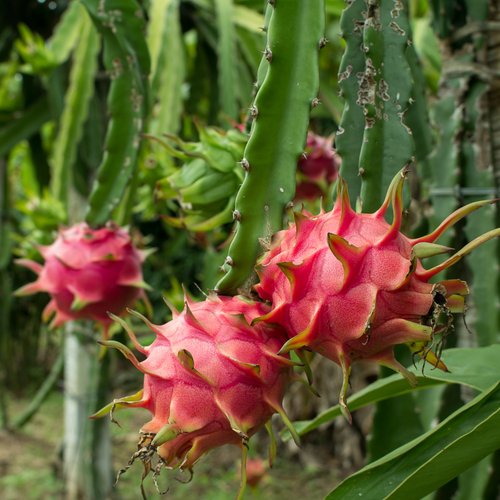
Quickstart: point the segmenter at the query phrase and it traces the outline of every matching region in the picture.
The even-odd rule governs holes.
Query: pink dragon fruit
[[[260,482],[264,479],[267,473],[267,469],[266,462],[258,456],[254,458],[248,458],[246,462],[246,472],[247,484],[252,488],[256,488]]]
[[[266,424],[271,433],[270,418],[275,413],[279,413],[298,443],[298,436],[289,421],[282,407],[281,402],[287,383],[297,379],[302,380],[293,370],[295,363],[287,357],[276,354],[288,338],[280,327],[262,323],[253,328],[248,325],[254,318],[267,313],[270,309],[267,305],[239,297],[219,297],[212,292],[205,302],[194,303],[186,296],[185,310],[180,314],[173,308],[174,319],[162,326],[153,325],[137,313],[157,335],[156,340],[148,347],[142,347],[126,323],[115,317],[128,332],[134,346],[148,358],[140,364],[128,348],[114,341],[100,342],[105,346],[118,348],[144,375],[144,388],[135,395],[114,401],[93,417],[100,417],[110,411],[113,421],[113,412],[122,407],[139,407],[148,409],[154,417],[140,431],[139,449],[122,473],[139,458],[147,468],[144,477],[150,471],[152,457],[156,451],[160,457],[153,478],[155,482],[162,467],[192,471],[192,467],[207,451],[225,444],[236,445],[242,449],[242,468],[244,472],[248,439]],[[270,453],[270,464],[274,460],[275,446],[273,437]],[[242,474],[242,484],[238,497],[243,496],[246,474]]]
[[[299,159],[297,167],[297,179],[294,203],[302,201],[311,203],[322,198],[326,198],[328,194],[328,186],[337,179],[340,164],[340,160],[333,148],[333,138],[325,138],[309,132],[307,138],[305,155]]]
[[[297,180],[295,196],[293,201],[295,205],[301,201],[308,202],[313,202],[320,199],[325,196],[325,192],[323,190],[318,184],[311,182]]]
[[[304,174],[310,181],[319,181],[325,178],[329,185],[337,179],[340,162],[333,145],[333,138],[328,138],[322,137],[311,132],[309,132],[307,136],[306,148],[305,149],[306,153],[305,157],[300,158],[298,164],[298,170]]]
[[[43,312],[43,318],[46,322],[55,313],[51,326],[58,327],[67,321],[80,319],[93,320],[102,323],[106,338],[108,327],[112,320],[108,317],[107,310],[119,316],[140,297],[144,296],[144,289],[149,287],[143,280],[141,266],[148,252],[134,247],[127,231],[112,223],[98,229],[92,229],[84,222],[70,228],[61,230],[53,245],[37,247],[45,261],[43,266],[36,262],[26,259],[17,259],[17,264],[25,266],[39,275],[38,279],[16,291],[14,295],[21,296],[43,291],[49,293],[51,300]]]
[[[394,359],[393,345],[406,344],[426,361],[441,369],[447,369],[431,349],[436,343],[435,334],[442,333],[444,337],[451,326],[452,312],[464,312],[467,283],[457,279],[428,284],[429,280],[483,242],[500,234],[500,230],[491,231],[473,241],[439,266],[425,270],[420,259],[452,250],[434,243],[447,229],[467,214],[494,200],[473,203],[454,212],[432,234],[416,239],[409,239],[399,232],[402,218],[402,191],[405,173],[396,176],[380,209],[372,214],[358,214],[351,209],[346,184],[339,179],[336,202],[333,211],[315,216],[305,211],[295,214],[295,224],[273,236],[270,251],[262,257],[256,268],[262,282],[255,287],[260,297],[273,303],[273,311],[254,320],[254,324],[263,321],[282,325],[290,338],[279,353],[307,347],[339,364],[343,371],[344,381],[340,396],[341,408],[347,419],[352,421],[345,402],[345,396],[351,364],[357,360],[372,361],[399,371],[413,386],[418,382],[415,376]],[[395,216],[391,226],[385,220],[385,214],[391,200]],[[447,325],[438,325],[440,313],[447,315]]]

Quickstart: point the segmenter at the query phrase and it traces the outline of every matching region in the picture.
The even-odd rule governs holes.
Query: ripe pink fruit
[[[304,174],[311,181],[319,181],[325,179],[329,185],[337,179],[340,162],[333,147],[333,138],[328,138],[322,137],[309,131],[307,138],[306,147],[306,153],[307,157],[300,157],[298,164],[298,170]]]
[[[142,347],[126,323],[118,320],[127,329],[134,346],[148,358],[140,364],[128,348],[114,341],[100,342],[106,346],[119,348],[144,374],[144,389],[134,396],[116,400],[93,417],[101,417],[111,409],[111,418],[115,407],[140,407],[148,409],[152,413],[153,419],[142,427],[139,451],[132,458],[129,465],[138,458],[148,465],[154,453],[158,452],[159,460],[153,477],[155,481],[162,466],[192,471],[192,467],[207,451],[225,444],[234,444],[243,450],[242,470],[245,470],[246,447],[248,439],[267,423],[270,431],[270,418],[278,412],[298,442],[298,436],[288,420],[281,404],[285,389],[289,382],[300,378],[293,370],[294,363],[287,356],[277,355],[287,338],[282,328],[262,323],[252,328],[248,324],[256,317],[268,313],[270,309],[267,305],[238,297],[218,297],[212,292],[205,302],[195,303],[186,298],[185,310],[181,313],[173,310],[174,319],[162,326],[156,326],[144,319],[158,337],[149,347]],[[275,455],[274,437],[270,452],[271,463]],[[245,484],[244,476],[240,496]]]
[[[58,327],[67,321],[79,319],[93,320],[103,324],[106,333],[111,320],[106,312],[109,311],[117,315],[122,315],[127,307],[132,306],[148,286],[143,280],[141,267],[146,255],[145,251],[138,250],[132,243],[128,232],[111,223],[99,229],[93,229],[83,222],[70,228],[61,230],[53,245],[37,247],[45,261],[43,266],[36,262],[26,259],[19,259],[17,263],[27,267],[39,275],[37,280],[17,290],[15,294],[19,296],[27,295],[42,291],[50,294],[51,300],[43,312],[45,322],[55,313],[51,326]]]
[[[290,338],[280,353],[306,346],[340,365],[345,377],[339,401],[344,414],[350,420],[345,401],[350,365],[357,360],[373,361],[397,370],[414,386],[417,382],[415,375],[407,371],[394,357],[393,345],[406,343],[412,350],[437,367],[446,370],[445,366],[431,350],[435,343],[435,334],[446,332],[451,323],[451,313],[464,311],[465,302],[463,296],[468,293],[467,283],[456,279],[429,285],[429,280],[483,242],[499,234],[499,230],[492,231],[473,241],[441,265],[429,270],[423,268],[420,259],[452,250],[432,243],[451,226],[468,213],[494,200],[474,203],[458,210],[450,216],[432,234],[416,239],[409,239],[399,232],[402,216],[402,191],[405,174],[395,176],[381,209],[372,214],[357,214],[351,208],[345,182],[339,182],[336,202],[332,211],[315,216],[305,211],[295,214],[295,224],[273,236],[270,250],[261,260],[256,268],[262,282],[254,287],[263,299],[273,302],[273,311],[253,321],[263,321],[283,326]],[[391,226],[385,220],[385,214],[391,200],[395,216]],[[440,312],[449,316],[447,325],[438,325]]]
[[[267,471],[267,467],[265,462],[259,457],[253,458],[248,458],[246,462],[246,471],[247,483],[250,487],[255,488],[263,480],[266,475]]]
[[[323,190],[318,184],[310,182],[302,181],[298,181],[296,186],[296,190],[294,200],[294,204],[295,204],[301,201],[306,201],[313,202],[325,196],[325,192]]]

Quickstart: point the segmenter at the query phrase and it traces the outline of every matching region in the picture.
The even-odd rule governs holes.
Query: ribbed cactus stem
[[[361,179],[359,175],[359,159],[363,138],[365,123],[363,111],[363,107],[357,104],[359,87],[357,74],[365,72],[365,60],[363,48],[363,33],[364,29],[363,12],[367,10],[365,0],[353,0],[343,12],[340,19],[340,26],[346,46],[339,69],[338,81],[345,104],[335,141],[336,150],[342,159],[339,174],[341,178],[345,179],[348,186],[351,203],[355,204],[361,189]]]
[[[253,104],[254,125],[240,165],[246,170],[245,178],[236,200],[236,209],[241,219],[237,224],[236,234],[229,250],[229,254],[224,265],[227,273],[219,282],[216,288],[222,294],[250,293],[252,287],[258,280],[254,267],[257,256],[269,248],[271,235],[282,229],[285,210],[293,200],[295,191],[295,175],[297,162],[305,146],[310,112],[313,101],[317,96],[319,83],[318,60],[320,41],[324,36],[324,0],[274,0],[269,2],[273,10],[269,24],[267,45],[264,51],[264,57],[268,65],[268,71]]]
[[[267,74],[268,69],[269,65],[265,57],[261,59],[257,73],[257,80],[255,84],[257,91],[261,87]],[[269,3],[266,8],[264,25],[261,28],[265,35],[266,46],[267,46],[268,38],[269,26],[271,18],[273,12],[273,8]]]
[[[412,75],[406,56],[406,51],[409,41],[408,2],[372,0],[368,2],[363,35],[363,49],[365,53],[365,71],[360,77],[357,105],[363,106],[365,115],[365,129],[359,164],[359,170],[362,181],[361,194],[363,205],[363,212],[372,212],[382,203],[387,189],[396,173],[413,159],[414,143],[412,133],[405,121],[405,116],[411,104],[412,86]]]

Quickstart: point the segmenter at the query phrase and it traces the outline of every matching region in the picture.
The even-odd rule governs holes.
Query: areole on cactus
[[[245,464],[248,439],[266,424],[272,439],[269,459],[272,466],[276,449],[270,421],[273,414],[279,413],[299,444],[299,437],[285,414],[281,403],[287,384],[295,380],[306,382],[292,370],[297,363],[289,359],[288,355],[277,355],[287,338],[282,327],[263,323],[250,327],[252,320],[269,312],[269,305],[240,297],[219,297],[212,291],[206,301],[195,303],[185,294],[185,309],[180,313],[171,306],[174,318],[163,326],[154,325],[137,313],[131,312],[142,318],[156,334],[156,340],[148,347],[141,346],[127,323],[113,316],[127,331],[133,344],[147,359],[140,363],[126,346],[114,341],[99,342],[105,346],[118,348],[144,375],[144,388],[135,395],[115,400],[93,417],[101,417],[109,412],[113,421],[113,412],[125,407],[140,407],[148,409],[153,414],[153,419],[141,428],[138,451],[119,475],[138,459],[144,463],[146,474],[150,471],[152,458],[156,451],[160,457],[153,476],[155,483],[162,467],[190,471],[203,454],[212,449],[228,443],[242,448],[242,481],[238,498],[242,497],[245,486]]]
[[[439,266],[426,270],[421,263],[421,259],[453,250],[434,243],[446,230],[467,214],[494,200],[473,203],[457,210],[429,235],[411,240],[400,232],[403,205],[402,194],[405,171],[401,171],[393,180],[382,206],[373,214],[356,213],[351,208],[346,184],[339,179],[336,202],[333,211],[315,216],[304,210],[295,214],[295,224],[273,236],[270,251],[262,256],[257,266],[260,282],[255,288],[261,298],[272,302],[274,308],[269,313],[253,320],[253,324],[267,322],[283,326],[290,338],[279,353],[307,347],[341,365],[344,380],[340,396],[341,408],[347,419],[352,421],[345,400],[351,364],[358,360],[372,361],[399,371],[413,386],[417,378],[394,358],[393,347],[398,344],[407,344],[411,350],[436,367],[447,370],[440,360],[441,338],[435,353],[431,350],[436,344],[436,334],[446,336],[451,324],[452,312],[465,312],[464,296],[468,294],[467,284],[459,279],[447,280],[432,284],[427,281],[482,243],[500,234],[498,229],[477,238]],[[385,215],[391,201],[394,214],[392,225],[385,222]],[[438,323],[442,312],[448,317],[445,325]]]
[[[58,327],[68,321],[82,319],[95,321],[103,325],[105,338],[111,321],[107,313],[109,311],[120,316],[140,298],[145,298],[144,289],[149,288],[142,277],[142,264],[149,251],[137,249],[133,244],[127,231],[112,222],[103,227],[94,230],[84,222],[71,227],[61,229],[54,243],[48,246],[38,246],[37,249],[45,260],[44,265],[28,259],[19,259],[16,263],[30,269],[39,275],[37,280],[17,290],[14,295],[20,296],[43,292],[49,293],[51,299],[43,313],[43,318],[46,322],[54,315],[50,327]]]

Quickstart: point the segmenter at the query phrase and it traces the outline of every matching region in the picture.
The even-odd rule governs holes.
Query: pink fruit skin
[[[270,251],[262,257],[256,268],[261,281],[254,287],[262,299],[272,302],[273,311],[255,320],[283,325],[290,339],[281,352],[307,347],[332,360],[343,368],[345,381],[341,402],[345,407],[343,400],[350,366],[355,360],[370,360],[392,368],[405,376],[412,384],[416,384],[416,377],[397,362],[392,351],[395,344],[407,344],[413,351],[426,356],[426,360],[442,369],[447,369],[426,346],[434,341],[434,332],[440,331],[431,316],[438,306],[434,299],[437,292],[446,304],[442,312],[464,312],[464,296],[468,293],[467,284],[459,280],[444,281],[435,285],[427,283],[429,279],[459,258],[452,257],[442,266],[426,271],[414,253],[425,244],[436,254],[451,250],[432,244],[448,227],[481,204],[462,208],[453,214],[432,234],[417,240],[411,240],[399,232],[401,222],[403,174],[394,180],[383,207],[373,214],[357,214],[351,209],[345,183],[339,182],[337,200],[332,211],[314,216],[306,211],[295,214],[295,224],[273,236]],[[396,216],[392,226],[385,221],[385,214],[391,199]],[[478,240],[468,251],[482,242]]]
[[[290,359],[277,355],[287,338],[282,328],[264,324],[252,328],[248,325],[254,318],[270,311],[267,305],[237,298],[211,296],[207,301],[187,304],[183,312],[165,325],[159,326],[149,324],[157,336],[152,345],[141,349],[148,358],[137,366],[145,372],[142,400],[125,406],[147,408],[153,414],[153,419],[142,427],[141,433],[157,435],[163,427],[171,433],[169,440],[158,447],[158,454],[170,468],[180,465],[182,469],[190,469],[201,456],[211,449],[226,444],[232,444],[240,447],[277,412],[283,412],[281,402],[286,386],[295,378]]]
[[[309,131],[307,138],[306,147],[306,152],[307,158],[300,157],[298,164],[298,169],[311,181],[318,181],[324,179],[330,184],[336,180],[340,164],[340,160],[332,146],[333,142],[333,138],[328,138],[322,137]]]
[[[255,487],[263,480],[266,475],[267,470],[266,463],[259,457],[254,458],[248,458],[246,462],[246,466],[247,484],[252,487]]]
[[[325,194],[319,185],[311,182],[299,181],[296,186],[296,190],[294,200],[294,204],[295,204],[302,200],[307,201],[313,202],[318,199],[325,195]]]
[[[40,274],[38,279],[15,292],[19,296],[42,292],[50,293],[51,300],[44,311],[43,316],[46,321],[55,313],[51,326],[58,327],[67,321],[81,319],[98,321],[107,327],[112,321],[106,312],[122,315],[127,307],[131,307],[143,293],[143,288],[147,286],[142,279],[142,264],[146,254],[133,246],[128,232],[111,223],[95,231],[84,222],[67,229],[62,229],[53,245],[37,247],[45,261],[43,266],[27,259],[21,259],[16,262]]]

